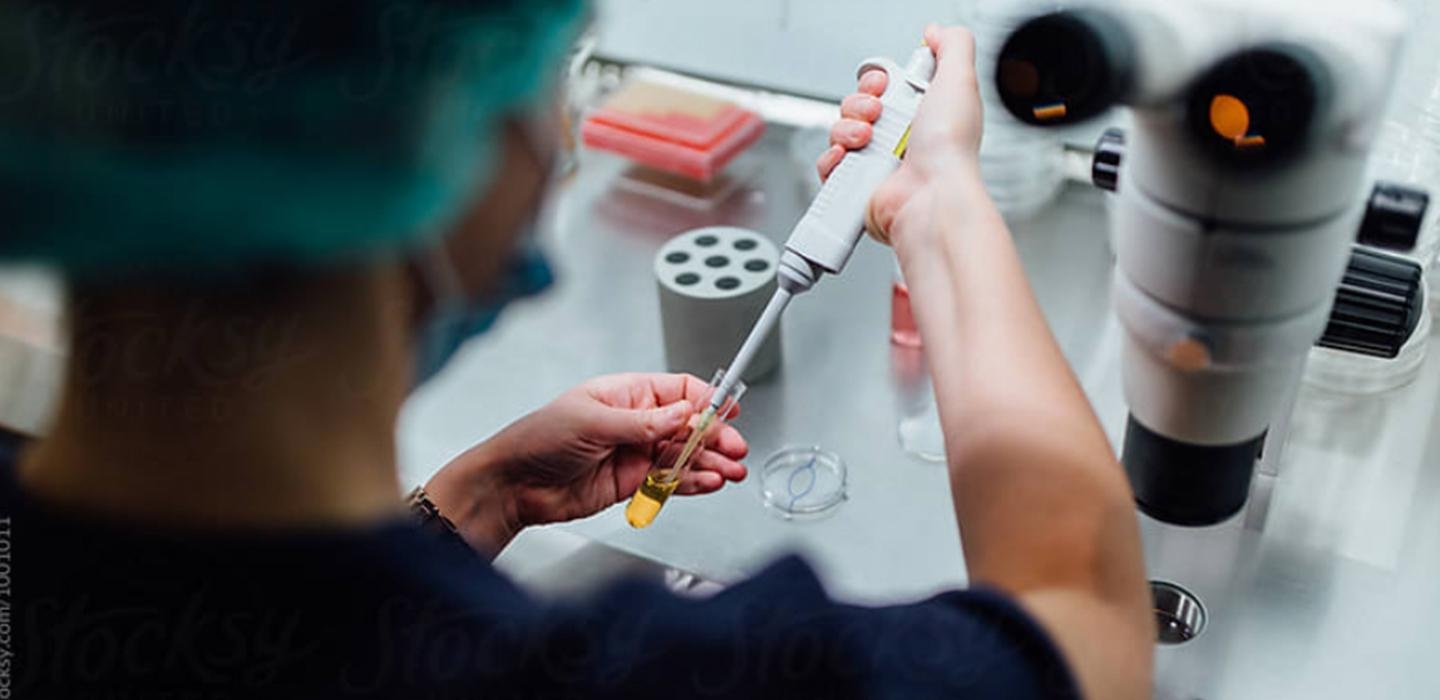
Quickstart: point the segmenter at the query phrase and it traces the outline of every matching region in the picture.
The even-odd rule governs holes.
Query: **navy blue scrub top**
[[[876,609],[830,601],[811,569],[797,558],[781,559],[755,577],[706,600],[679,599],[659,586],[626,582],[580,604],[548,604],[533,600],[452,535],[437,536],[400,520],[368,529],[250,534],[151,532],[58,510],[27,498],[17,489],[11,467],[0,465],[0,583],[9,620],[0,618],[0,689],[17,698],[165,699],[386,697],[391,698],[1009,698],[1079,697],[1071,674],[1046,633],[1007,596],[985,589],[946,593],[920,603]]]

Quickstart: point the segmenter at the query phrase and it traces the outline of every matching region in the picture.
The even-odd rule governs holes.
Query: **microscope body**
[[[1021,25],[1002,51],[997,79],[1005,106],[1023,120],[1042,126],[1061,114],[1084,118],[1116,103],[1132,107],[1133,127],[1126,132],[1112,216],[1116,262],[1113,304],[1127,334],[1122,357],[1125,395],[1131,412],[1122,458],[1142,511],[1168,523],[1199,526],[1222,522],[1242,509],[1269,426],[1291,407],[1288,402],[1311,348],[1324,332],[1366,208],[1366,162],[1396,66],[1404,17],[1391,3],[1206,0],[1166,3],[1133,1],[1059,12]]]

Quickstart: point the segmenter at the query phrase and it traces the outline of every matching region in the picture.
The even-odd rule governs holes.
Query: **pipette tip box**
[[[632,82],[615,93],[582,124],[582,139],[587,147],[616,153],[643,165],[703,182],[710,181],[741,153],[761,138],[766,125],[759,115],[732,102],[713,98],[677,88],[645,82]]]

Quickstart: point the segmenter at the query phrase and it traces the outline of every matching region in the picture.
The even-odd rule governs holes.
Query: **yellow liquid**
[[[639,529],[649,526],[657,515],[666,501],[678,486],[678,481],[665,482],[657,480],[656,474],[649,474],[644,483],[635,493],[627,507],[625,512],[627,520],[632,527]]]
[[[716,416],[714,408],[707,408],[702,414],[696,428],[691,434],[675,462],[669,470],[657,470],[647,474],[646,480],[636,491],[626,509],[626,518],[630,525],[637,529],[645,528],[651,524],[665,503],[678,486],[684,469],[699,447]],[[671,475],[668,480],[664,475]]]

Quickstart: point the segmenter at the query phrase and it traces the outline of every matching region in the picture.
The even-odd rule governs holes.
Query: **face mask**
[[[435,304],[420,326],[416,346],[415,386],[422,384],[438,375],[466,342],[486,332],[495,324],[504,308],[513,301],[540,293],[553,284],[553,273],[538,245],[535,230],[539,214],[520,237],[520,243],[503,271],[498,290],[486,299],[471,299],[465,292],[460,277],[443,244],[431,248],[416,261],[423,283],[428,287]],[[554,149],[546,149],[537,134],[547,133],[544,129],[532,128],[525,131],[532,153],[555,153]],[[551,162],[549,156],[540,158],[540,162]]]
[[[471,301],[464,293],[454,266],[442,248],[433,248],[419,266],[436,300],[433,308],[421,327],[416,348],[415,384],[419,385],[431,379],[441,371],[465,343],[489,330],[498,319],[505,306],[516,300],[542,292],[553,283],[553,274],[543,255],[535,244],[533,232],[527,232],[517,253],[506,266],[500,289],[483,302]]]

